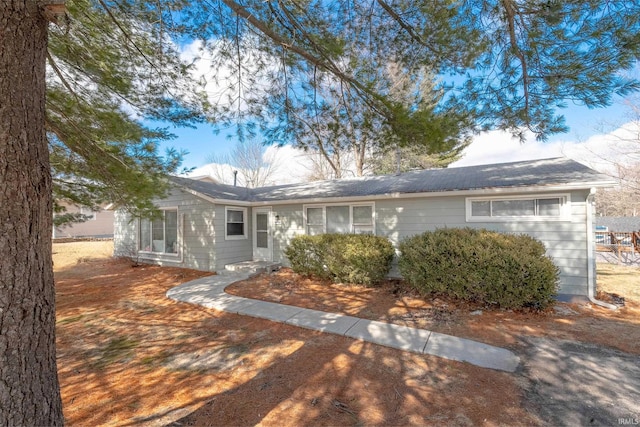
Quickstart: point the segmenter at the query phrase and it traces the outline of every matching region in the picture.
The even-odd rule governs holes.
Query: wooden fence
[[[596,250],[600,251],[631,252],[636,252],[640,253],[640,232],[624,232],[602,231],[595,231]]]
[[[610,263],[624,264],[629,265],[640,265],[640,232],[623,232],[601,231],[596,231],[595,236],[597,256],[598,261],[602,261]]]

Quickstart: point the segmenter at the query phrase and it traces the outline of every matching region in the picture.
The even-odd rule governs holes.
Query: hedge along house
[[[560,295],[568,297],[593,297],[595,290],[593,199],[595,188],[614,185],[612,179],[565,157],[540,160],[444,169],[415,171],[402,174],[305,183],[249,189],[183,178],[171,177],[174,187],[166,198],[156,201],[163,218],[158,220],[132,219],[122,212],[115,213],[115,254],[134,256],[148,262],[212,271],[222,270],[227,265],[250,260],[265,260],[288,264],[283,252],[293,237],[300,234],[337,233],[371,233],[389,238],[395,246],[404,238],[429,230],[446,227],[475,227],[510,233],[526,233],[543,242],[549,255],[560,269]]]

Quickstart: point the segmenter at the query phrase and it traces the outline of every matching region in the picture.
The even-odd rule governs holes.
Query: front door
[[[272,261],[273,259],[272,246],[273,248],[273,242],[270,224],[271,222],[271,208],[253,208],[253,215],[254,233],[253,238],[254,244],[253,257],[255,261]]]

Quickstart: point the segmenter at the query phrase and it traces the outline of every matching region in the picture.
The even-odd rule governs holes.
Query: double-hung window
[[[247,228],[246,224],[247,212],[247,208],[225,207],[225,224],[226,222],[225,231],[226,240],[247,239]]]
[[[357,205],[352,207],[352,232],[360,234],[374,234],[373,209],[373,205]]]
[[[306,233],[309,235],[316,235],[324,233],[325,226],[325,222],[324,207],[306,207]]]
[[[374,208],[372,203],[366,204],[343,204],[321,205],[313,205],[305,206],[305,227],[307,235],[314,235],[326,233],[363,233],[374,234]]]
[[[138,249],[143,252],[148,252],[164,254],[178,254],[178,220],[177,209],[164,209],[160,217],[152,219],[140,219],[139,238]]]
[[[467,198],[467,221],[496,221],[521,220],[559,220],[568,219],[570,212],[569,199],[569,195],[565,194],[561,195],[552,195],[521,197]]]

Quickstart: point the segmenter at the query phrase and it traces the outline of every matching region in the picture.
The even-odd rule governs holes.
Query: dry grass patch
[[[625,302],[640,303],[640,267],[602,263],[598,263],[597,268],[598,286],[598,290],[613,295],[624,298]]]
[[[54,268],[57,272],[81,262],[109,259],[112,257],[114,248],[112,240],[102,240],[98,241],[76,241],[53,244],[53,258]]]

